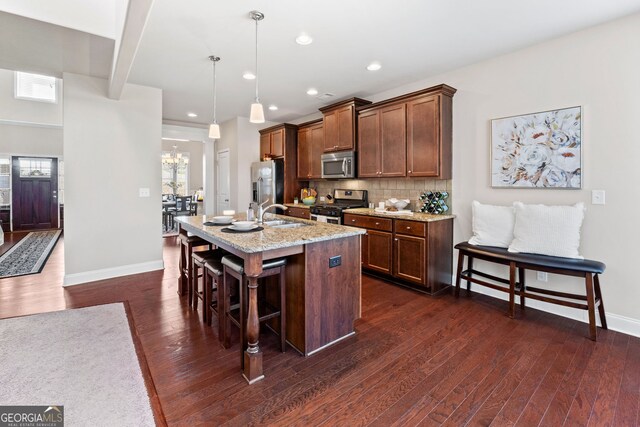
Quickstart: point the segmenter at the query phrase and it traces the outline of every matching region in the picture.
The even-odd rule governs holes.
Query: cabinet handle
[[[412,228],[409,226],[407,226],[406,229],[409,230]]]
[[[411,173],[413,171],[409,170],[408,169],[408,173]]]
[[[398,241],[398,238],[393,239],[396,241]]]
[[[356,222],[356,219],[352,219],[352,222]]]
[[[376,222],[375,225],[379,225],[379,222]]]

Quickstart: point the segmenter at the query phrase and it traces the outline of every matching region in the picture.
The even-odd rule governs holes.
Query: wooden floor
[[[192,312],[176,293],[177,267],[177,246],[174,237],[165,240],[165,270],[62,289],[64,239],[59,242],[41,274],[0,280],[0,318],[128,300],[168,423],[172,425],[340,425],[496,425],[550,426],[571,425],[638,425],[640,386],[640,339],[619,333],[601,330],[597,344],[587,339],[587,325],[530,309],[514,321],[505,316],[506,304],[478,295],[456,299],[448,295],[432,298],[370,278],[363,277],[363,318],[357,322],[357,335],[306,360],[293,350],[280,354],[276,337],[264,332],[261,336],[266,380],[249,387],[239,372],[239,344],[225,351],[218,344],[216,329],[203,326],[198,313]]]

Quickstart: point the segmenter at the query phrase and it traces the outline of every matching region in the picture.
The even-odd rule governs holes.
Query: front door
[[[22,157],[12,157],[12,219],[14,231],[23,230],[46,229],[58,228],[58,160],[54,158]]]
[[[222,214],[223,210],[227,210],[231,208],[230,195],[230,153],[228,149],[226,150],[218,151],[217,162],[217,190],[216,192],[217,204],[216,208],[218,216]]]

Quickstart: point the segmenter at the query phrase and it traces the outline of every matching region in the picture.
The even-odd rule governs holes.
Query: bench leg
[[[509,267],[510,273],[509,297],[509,317],[514,319],[515,315],[515,296],[516,270],[516,266],[515,262],[511,262]]]
[[[595,297],[599,300],[599,304],[598,308],[602,329],[608,329],[607,325],[605,311],[601,291],[599,280],[599,275],[595,273],[594,279]]]
[[[459,251],[456,278],[455,293],[455,297],[458,298],[460,293],[460,287],[461,277],[460,277],[462,270],[464,262],[464,256],[465,256],[463,252]]]
[[[468,274],[470,278],[472,275],[472,273],[471,272],[473,268],[473,257],[469,256],[468,257],[467,268],[469,272]],[[470,295],[471,283],[471,281],[467,280],[467,294]]]
[[[597,331],[595,319],[595,306],[594,297],[593,278],[591,273],[587,273],[585,276],[585,280],[587,299],[588,313],[589,321],[590,339],[596,342],[597,336]]]
[[[526,289],[525,280],[525,269],[523,268],[518,268],[518,272],[520,287],[521,285],[520,294],[520,305],[522,310],[526,309],[525,308],[525,293]]]

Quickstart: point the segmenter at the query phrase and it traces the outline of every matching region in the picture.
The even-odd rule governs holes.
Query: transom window
[[[22,72],[15,72],[15,97],[18,99],[32,100],[44,102],[57,103],[57,79],[54,77],[35,74]]]
[[[50,178],[52,170],[52,163],[51,159],[27,158],[20,158],[19,161],[20,173],[20,177],[43,178]]]

